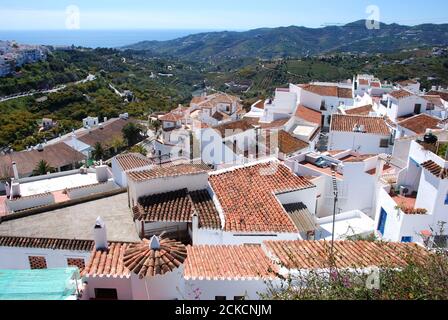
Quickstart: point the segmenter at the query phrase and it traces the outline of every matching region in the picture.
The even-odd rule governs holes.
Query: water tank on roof
[[[429,132],[425,134],[424,138],[424,142],[430,144],[436,144],[438,141],[438,137],[435,135],[430,131]]]

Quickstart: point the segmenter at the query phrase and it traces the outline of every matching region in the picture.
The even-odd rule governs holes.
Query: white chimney
[[[95,224],[94,229],[94,238],[95,246],[96,250],[108,250],[107,233],[106,225],[105,223],[101,217],[98,217]]]
[[[14,177],[15,180],[19,180],[19,175],[17,167],[16,162],[12,162],[12,165]]]
[[[13,199],[21,196],[20,187],[20,183],[16,182],[13,180],[12,179],[11,186],[10,199]]]
[[[95,168],[96,170],[96,177],[98,182],[100,183],[104,183],[108,181],[109,180],[108,167],[107,165],[100,165]]]
[[[197,242],[196,240],[199,228],[199,220],[197,212],[192,215],[192,242],[194,246]]]
[[[159,238],[155,235],[151,238],[150,245],[150,249],[153,250],[159,250],[160,248],[160,242]]]

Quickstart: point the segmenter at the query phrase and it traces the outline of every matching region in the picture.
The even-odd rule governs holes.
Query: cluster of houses
[[[16,68],[26,64],[33,63],[41,61],[46,60],[48,49],[42,46],[37,46],[18,44],[16,42],[6,41],[0,41],[0,77],[3,77],[15,72]]]
[[[348,83],[330,83],[290,84],[288,88],[277,89],[273,98],[257,101],[246,113],[239,98],[222,93],[194,97],[189,107],[180,106],[169,113],[156,116],[161,123],[161,131],[153,145],[155,155],[169,154],[167,161],[132,153],[121,154],[112,159],[111,164],[71,171],[66,179],[60,174],[12,181],[5,204],[11,208],[0,219],[0,269],[33,271],[42,269],[77,268],[80,274],[72,299],[181,300],[228,300],[257,299],[272,286],[282,286],[286,277],[311,270],[328,270],[333,257],[337,268],[365,270],[375,267],[401,268],[406,265],[405,256],[410,252],[423,261],[432,249],[448,248],[448,237],[442,228],[448,221],[448,133],[447,94],[440,89],[424,92],[417,81],[411,80],[393,84],[384,83],[370,75],[358,75]],[[63,142],[73,147],[82,137]],[[66,201],[44,202],[57,195]],[[372,235],[385,243],[367,241]],[[80,143],[77,152],[83,153],[84,149]]]

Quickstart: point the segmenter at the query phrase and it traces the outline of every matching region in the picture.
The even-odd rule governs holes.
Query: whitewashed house
[[[336,114],[332,116],[329,136],[328,149],[329,151],[336,150],[347,150],[349,149],[361,154],[373,154],[390,153],[393,142],[392,131],[384,119],[380,117]]]
[[[440,246],[447,247],[447,236],[440,233],[440,222],[448,223],[446,214],[448,209],[448,155],[445,150],[448,143],[447,131],[438,131],[424,138],[421,136],[408,139],[410,145],[406,168],[399,172],[396,183],[386,183],[379,190],[376,219],[377,230],[382,236],[384,240],[400,242],[414,242],[426,244],[430,241]]]

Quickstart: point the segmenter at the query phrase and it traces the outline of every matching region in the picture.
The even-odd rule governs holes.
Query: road
[[[96,76],[89,74],[86,78],[77,82],[57,86],[51,89],[47,90],[39,90],[31,91],[26,93],[16,94],[5,97],[0,98],[0,103],[3,102],[24,97],[31,96],[38,94],[46,94],[55,93],[59,91],[64,90],[68,85],[72,84],[77,85],[96,80]]]

